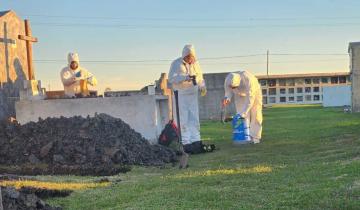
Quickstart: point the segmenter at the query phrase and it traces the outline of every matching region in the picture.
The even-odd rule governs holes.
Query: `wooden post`
[[[36,38],[31,36],[31,33],[29,20],[25,20],[25,35],[18,35],[18,38],[21,40],[25,40],[26,42],[27,58],[28,72],[28,76],[29,80],[33,80],[35,79],[34,70],[33,72],[32,53],[32,42],[36,42],[39,40]]]

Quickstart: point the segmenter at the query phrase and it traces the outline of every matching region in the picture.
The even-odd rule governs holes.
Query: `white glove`
[[[92,76],[87,78],[87,82],[91,85],[93,85],[93,77]]]
[[[245,113],[240,113],[240,115],[239,113],[240,117],[245,119],[247,116]]]

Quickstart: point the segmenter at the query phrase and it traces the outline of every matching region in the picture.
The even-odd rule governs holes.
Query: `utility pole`
[[[269,75],[269,50],[267,50],[267,69],[266,67],[267,71],[267,78]]]

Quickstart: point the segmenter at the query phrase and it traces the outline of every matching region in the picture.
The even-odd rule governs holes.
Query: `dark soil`
[[[53,118],[41,119],[36,123],[32,122],[22,125],[15,122],[0,122],[0,173],[16,173],[24,175],[47,174],[101,175],[111,175],[130,170],[130,165],[159,166],[176,161],[176,156],[173,150],[160,145],[152,145],[138,133],[127,124],[120,119],[104,114],[100,114],[93,117],[84,118],[79,116],[68,118],[63,117],[59,118]]]
[[[2,200],[2,207],[6,210],[61,210],[61,208],[57,207],[52,207],[47,204],[42,200],[35,195],[35,194],[28,192],[17,191],[15,188],[9,187],[1,187],[1,192],[2,198],[0,201]]]

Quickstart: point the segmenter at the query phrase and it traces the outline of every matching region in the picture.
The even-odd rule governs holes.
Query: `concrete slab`
[[[331,86],[323,87],[323,106],[326,107],[345,106],[350,106],[351,104],[351,86],[345,85],[343,86]]]
[[[130,125],[135,130],[141,134],[152,143],[156,143],[157,139],[166,123],[168,122],[168,96],[148,95],[140,95],[138,96],[112,97],[106,98],[94,98],[72,99],[39,100],[38,101],[24,100],[16,102],[16,119],[22,124],[32,121],[37,122],[39,117],[44,119],[48,117],[58,117],[62,116],[66,117],[77,116],[84,116],[82,117],[92,116],[96,113],[105,113],[117,118],[120,118]]]

